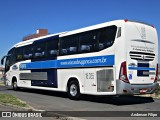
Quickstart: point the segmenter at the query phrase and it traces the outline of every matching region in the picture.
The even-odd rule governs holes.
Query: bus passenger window
[[[33,50],[33,45],[29,45],[25,47],[24,50],[24,59],[27,59],[25,60],[33,58],[33,54],[34,50],[33,52],[34,48]]]
[[[99,48],[101,51],[104,47],[104,44],[103,43],[99,43]]]
[[[87,51],[86,52],[92,51],[91,50],[90,46],[92,45],[81,45],[81,51],[83,52]]]
[[[34,57],[37,58],[44,58],[46,54],[45,55],[46,49],[46,44],[42,42],[43,43],[39,43],[34,46]]]
[[[56,57],[58,54],[58,39],[54,39],[46,42],[48,43],[46,44],[47,46],[47,58],[49,58]]]
[[[98,33],[99,39],[98,37],[99,41],[99,50],[103,50],[104,49],[112,46],[114,42],[116,34],[117,28],[116,26],[110,26],[99,30]]]
[[[62,49],[61,52],[62,55],[67,55],[68,52],[67,49]]]
[[[16,61],[20,61],[24,59],[24,54],[23,56],[24,52],[24,47],[19,47],[15,49],[17,50],[15,52],[16,56]]]
[[[90,32],[81,33],[79,38],[80,42],[80,53],[85,53],[92,52],[96,51],[96,42],[97,44],[96,38],[96,34],[94,32],[90,31]]]
[[[57,50],[50,50],[50,55],[57,55]]]
[[[78,36],[77,35],[73,35],[71,36],[63,37],[61,40],[61,44],[60,55],[68,55],[77,54],[78,52]]]
[[[69,52],[74,54],[75,53],[77,52],[77,47],[69,47]]]

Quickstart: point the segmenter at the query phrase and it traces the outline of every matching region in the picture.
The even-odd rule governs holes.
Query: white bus
[[[158,39],[156,29],[152,26],[148,24],[136,21],[122,20],[113,21],[104,23],[75,30],[56,34],[52,34],[42,37],[31,39],[27,41],[23,41],[13,46],[2,60],[2,65],[5,57],[6,57],[5,67],[6,79],[6,85],[11,86],[16,90],[19,88],[26,88],[59,91],[67,92],[70,99],[78,99],[81,94],[100,95],[98,96],[107,95],[124,95],[145,94],[149,94],[153,93],[158,85],[157,81],[158,79]]]

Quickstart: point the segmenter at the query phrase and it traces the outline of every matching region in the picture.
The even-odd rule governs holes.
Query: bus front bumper
[[[117,80],[116,83],[117,87],[116,92],[118,95],[133,95],[146,94],[150,94],[154,93],[156,89],[159,85],[158,83],[144,84],[132,84],[126,83],[120,80]]]

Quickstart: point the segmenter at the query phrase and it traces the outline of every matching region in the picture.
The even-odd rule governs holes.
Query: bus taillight
[[[130,20],[126,19],[123,21],[127,22]]]
[[[158,63],[156,69],[156,74],[155,78],[154,83],[158,81]]]
[[[119,79],[127,83],[129,83],[129,81],[127,75],[126,62],[127,61],[121,63],[120,71],[119,78]]]

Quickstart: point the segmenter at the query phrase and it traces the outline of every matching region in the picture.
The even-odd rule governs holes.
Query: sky
[[[13,45],[21,41],[23,37],[27,35],[36,33],[36,29],[43,28],[48,29],[49,33],[56,33],[61,32],[68,31],[97,24],[114,20],[125,19],[141,21],[154,25],[157,30],[159,37],[160,35],[160,15],[159,17],[160,9],[160,0],[0,0],[0,60]],[[160,55],[159,57],[159,64],[160,62]],[[160,41],[159,44],[160,46]]]

